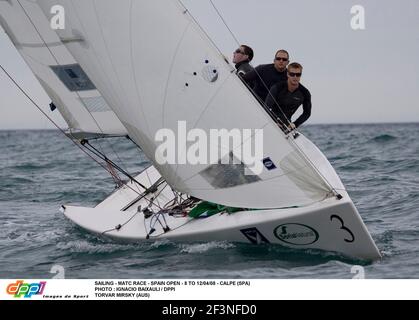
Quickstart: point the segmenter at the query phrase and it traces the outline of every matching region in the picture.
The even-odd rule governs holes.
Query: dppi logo
[[[310,227],[302,224],[291,223],[289,224],[284,224],[279,226],[275,228],[274,233],[275,237],[284,242],[288,244],[297,245],[309,245],[315,243],[319,239],[319,235],[317,231]]]
[[[30,298],[34,295],[42,295],[45,288],[46,282],[33,283],[31,284],[25,283],[21,280],[19,280],[15,283],[9,284],[6,290],[7,294],[14,295],[15,298],[21,298],[22,296],[25,298]]]

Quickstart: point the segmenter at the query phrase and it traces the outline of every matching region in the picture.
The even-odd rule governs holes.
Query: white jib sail
[[[156,0],[150,1],[128,0],[37,0],[47,17],[52,6],[59,4],[65,9],[66,25],[64,30],[56,30],[61,39],[80,38],[84,41],[66,43],[66,46],[91,79],[128,131],[169,184],[175,189],[205,200],[236,207],[259,208],[272,208],[307,205],[330,196],[331,188],[295,147],[296,143],[302,148],[308,145],[312,159],[327,170],[322,173],[333,178],[337,186],[342,187],[339,180],[323,155],[302,136],[294,142],[292,138],[287,138],[247,89],[182,5],[177,0]],[[178,132],[179,121],[185,121],[187,129],[200,128],[209,135],[210,129],[223,128],[227,130],[264,129],[264,146],[263,158],[270,164],[265,166],[262,173],[251,177],[243,175],[243,167],[235,165],[199,164],[172,164],[160,165],[155,158],[155,153],[160,143],[155,140],[156,133],[163,127]],[[176,146],[179,153],[185,152],[195,142],[189,142],[183,146]],[[229,151],[233,149],[226,143],[221,149]]]
[[[127,131],[107,104],[94,85],[79,66],[50,25],[50,23],[36,1],[20,0],[12,0],[8,1],[0,1],[0,23],[3,28],[50,98],[68,124],[70,133],[79,139],[93,135],[126,135]]]

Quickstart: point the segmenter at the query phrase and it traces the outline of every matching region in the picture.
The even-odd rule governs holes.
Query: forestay
[[[55,32],[50,27],[50,23],[40,8],[36,1],[20,0],[13,0],[9,1],[0,1],[0,23],[3,28],[50,98],[68,124],[71,135],[78,138],[107,135],[126,135],[127,131],[107,104],[94,85],[63,44]]]
[[[80,64],[136,142],[171,186],[177,190],[213,202],[235,207],[260,208],[273,208],[306,205],[323,199],[331,195],[331,188],[295,147],[292,137],[287,138],[234,73],[231,67],[180,3],[174,0],[133,1],[129,0],[38,0],[46,16],[51,16],[50,10],[53,5],[60,4],[66,9],[66,29],[56,31],[62,40],[76,38],[82,41],[64,43],[76,60]],[[187,129],[201,128],[209,135],[209,131],[214,128],[235,129],[264,129],[264,151],[262,159],[268,159],[262,173],[256,176],[245,176],[243,165],[189,164],[179,165],[175,164],[159,165],[155,159],[155,153],[159,143],[154,138],[159,129],[166,128],[177,132],[179,121],[186,121]],[[235,151],[225,143],[220,148],[229,151]],[[194,142],[177,149],[182,153]],[[323,159],[320,153],[317,158]]]

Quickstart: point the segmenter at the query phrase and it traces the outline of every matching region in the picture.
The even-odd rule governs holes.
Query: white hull
[[[126,241],[152,241],[158,239],[169,239],[173,241],[204,241],[223,240],[235,242],[256,243],[270,243],[298,249],[316,249],[340,253],[345,256],[368,260],[380,259],[381,255],[351,200],[347,193],[342,193],[343,199],[329,198],[306,207],[278,209],[243,211],[232,213],[221,213],[205,218],[175,217],[166,213],[159,218],[163,226],[154,218],[146,218],[142,212],[138,212],[138,205],[145,209],[149,204],[149,200],[142,199],[124,211],[121,210],[138,197],[138,193],[125,186],[116,191],[94,208],[63,206],[64,215],[81,227],[91,232]],[[150,209],[156,212],[174,197],[170,187],[161,187],[156,195],[161,192]],[[150,186],[161,177],[155,168],[151,167],[135,178],[146,186]],[[171,230],[166,232],[163,228],[167,224]],[[148,236],[152,226],[156,230]],[[128,185],[134,189],[138,190],[133,183]],[[152,193],[146,198],[151,199]]]

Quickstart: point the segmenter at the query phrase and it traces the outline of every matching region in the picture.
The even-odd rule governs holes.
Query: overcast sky
[[[302,82],[313,94],[313,111],[308,123],[411,122],[419,122],[419,0],[413,0],[277,0],[212,0],[239,41],[250,46],[255,50],[254,65],[271,63],[277,49],[284,48],[290,52],[291,60],[300,62],[304,67]],[[49,122],[29,103],[0,70],[0,129],[21,128],[51,128]],[[50,101],[0,27],[0,62],[46,111]],[[217,15],[209,0],[183,0],[186,5],[229,59],[237,45]],[[365,30],[352,30],[351,25],[351,8],[356,5],[365,7]],[[54,119],[64,126],[59,116],[55,114]]]

